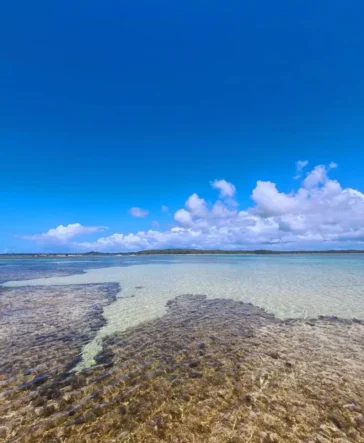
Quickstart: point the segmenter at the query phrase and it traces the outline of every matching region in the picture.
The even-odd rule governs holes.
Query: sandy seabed
[[[168,302],[165,315],[105,338],[94,367],[75,372],[83,345],[92,340],[105,321],[102,316],[103,308],[113,302],[118,289],[117,284],[91,284],[84,285],[6,288],[0,289],[0,309],[2,320],[0,330],[0,440],[7,442],[85,443],[90,442],[212,442],[260,442],[264,443],[287,442],[327,443],[364,442],[364,324],[360,321],[326,317],[310,320],[281,320],[248,303],[226,299],[209,299],[202,295],[182,295]]]

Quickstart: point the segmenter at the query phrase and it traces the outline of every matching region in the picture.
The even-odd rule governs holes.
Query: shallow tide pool
[[[9,443],[75,443],[175,443],[250,443],[364,442],[364,256],[359,254],[335,255],[316,254],[275,256],[229,255],[132,257],[95,257],[89,258],[0,260],[0,440]]]
[[[119,283],[120,289],[116,301],[104,308],[105,326],[100,329],[93,340],[84,347],[82,361],[77,369],[92,365],[96,354],[101,351],[103,338],[143,322],[163,316],[166,312],[167,302],[182,294],[202,294],[210,298],[221,298],[249,302],[281,318],[312,318],[321,315],[330,315],[345,318],[364,319],[364,256],[359,254],[336,255],[322,254],[316,255],[254,256],[245,255],[239,256],[214,256],[134,257],[98,260],[93,263],[99,269],[89,269],[82,274],[5,282],[4,287],[66,285],[100,283]],[[73,262],[77,271],[83,260],[65,260],[69,269]],[[103,263],[109,267],[100,267]],[[63,262],[55,261],[57,265]]]

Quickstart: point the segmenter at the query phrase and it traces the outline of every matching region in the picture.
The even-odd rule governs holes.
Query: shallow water
[[[322,439],[313,441],[364,441],[364,423],[362,399],[364,395],[364,326],[360,321],[352,322],[333,318],[311,319],[320,315],[364,319],[364,256],[357,254],[342,255],[228,256],[100,257],[90,259],[40,260],[0,260],[0,299],[0,358],[0,441],[105,442],[176,442],[276,442],[280,441],[299,442],[318,435]],[[183,294],[205,294],[201,296],[180,296]],[[293,417],[286,414],[295,410]]]
[[[143,257],[119,258],[113,262],[114,266],[88,270],[83,274],[12,282],[8,282],[3,286],[61,285],[117,282],[121,288],[116,302],[105,308],[104,315],[107,323],[98,333],[93,341],[86,345],[83,353],[84,361],[80,367],[87,367],[94,363],[93,357],[101,350],[103,338],[118,331],[124,330],[141,322],[160,317],[166,313],[166,303],[177,296],[186,293],[200,293],[212,298],[229,298],[239,301],[249,302],[270,312],[281,318],[311,318],[320,315],[334,315],[339,317],[364,319],[364,256],[351,254],[340,256],[328,255],[252,256],[225,256],[161,257],[147,258]],[[110,266],[110,257],[94,263],[99,267],[104,263]],[[75,262],[75,269],[79,270],[80,258]],[[69,267],[72,260],[64,260]]]

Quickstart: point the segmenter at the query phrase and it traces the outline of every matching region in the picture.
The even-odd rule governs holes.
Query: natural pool
[[[2,325],[0,329],[2,369],[0,394],[4,401],[0,425],[0,433],[6,441],[217,441],[322,441],[342,438],[346,441],[363,441],[362,412],[364,369],[364,333],[361,321],[364,317],[364,256],[359,254],[337,255],[252,256],[115,257],[84,259],[1,261],[0,280],[4,282],[0,294]]]

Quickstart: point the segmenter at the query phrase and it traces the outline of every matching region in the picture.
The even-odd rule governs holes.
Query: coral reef
[[[27,412],[30,399],[34,397],[34,393],[48,381],[58,381],[68,373],[81,359],[80,353],[84,344],[92,339],[98,330],[105,322],[102,313],[105,306],[115,300],[115,296],[119,289],[118,284],[102,284],[98,285],[82,285],[43,287],[0,288],[0,310],[1,314],[0,337],[0,440],[9,434],[9,430],[17,427]],[[60,393],[56,388],[50,396],[55,397]]]
[[[85,288],[68,287],[80,317],[54,323],[54,334],[40,332],[45,350],[36,342],[38,323],[27,322],[20,312],[17,321],[21,326],[24,342],[17,338],[12,346],[5,332],[1,332],[7,344],[1,348],[1,361],[14,346],[14,354],[9,354],[5,368],[1,375],[0,438],[7,442],[80,442],[146,442],[273,443],[278,442],[337,443],[364,442],[364,324],[360,321],[325,317],[309,320],[280,320],[253,305],[226,299],[208,299],[202,295],[184,295],[168,302],[167,315],[105,338],[102,352],[96,358],[96,366],[77,373],[68,369],[74,352],[72,342],[62,341],[64,331],[73,328],[78,351],[80,342],[91,338],[95,320],[89,319],[90,307],[83,299],[82,291],[87,291],[90,301],[98,290],[105,297],[106,285],[91,285]],[[46,312],[61,310],[63,289],[58,288]],[[34,297],[44,290],[43,299],[52,288],[32,288]],[[11,290],[0,300],[9,299],[11,291],[31,291],[22,288]],[[38,358],[41,369],[32,370]],[[16,333],[14,321],[9,337]]]

